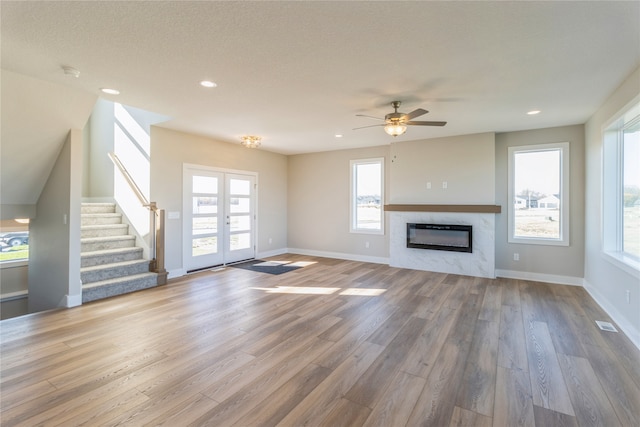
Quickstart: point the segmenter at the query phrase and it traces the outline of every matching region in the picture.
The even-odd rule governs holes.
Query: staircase
[[[149,271],[149,261],[143,258],[143,248],[135,246],[136,237],[128,234],[128,225],[122,223],[122,214],[116,212],[115,203],[83,203],[81,210],[81,264],[82,298],[83,303],[157,286],[157,274]]]

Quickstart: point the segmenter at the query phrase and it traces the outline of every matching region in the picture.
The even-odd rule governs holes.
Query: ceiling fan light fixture
[[[407,126],[403,124],[399,123],[390,123],[384,126],[384,128],[385,132],[390,135],[395,137],[403,134],[406,132]]]
[[[263,139],[259,136],[246,135],[241,137],[241,145],[247,148],[258,148],[261,144],[261,139]]]

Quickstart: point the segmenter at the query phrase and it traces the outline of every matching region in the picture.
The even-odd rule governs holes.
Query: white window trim
[[[570,210],[570,146],[569,142],[561,142],[557,143],[551,143],[521,146],[516,146],[508,147],[508,243],[559,246],[569,246],[570,240],[569,232]],[[560,236],[558,239],[527,237],[518,237],[514,236],[515,227],[514,184],[515,175],[514,160],[515,153],[529,151],[555,150],[560,148],[561,162],[560,184],[561,190],[561,201]]]
[[[384,187],[385,180],[384,157],[379,158],[375,158],[350,160],[350,210],[349,215],[350,233],[380,235],[384,235],[385,225],[385,216],[383,211],[381,214],[381,224],[380,229],[376,230],[372,229],[368,229],[356,228],[356,216],[357,209],[356,205],[357,201],[355,197],[356,190],[355,187],[356,183],[355,178],[355,165],[370,164],[380,164],[381,168],[381,210],[384,205]]]
[[[628,123],[640,113],[640,94],[626,105],[602,126],[602,184],[601,237],[603,258],[620,269],[636,277],[640,277],[640,260],[628,254],[623,251],[622,195],[620,191],[623,185],[622,132]]]

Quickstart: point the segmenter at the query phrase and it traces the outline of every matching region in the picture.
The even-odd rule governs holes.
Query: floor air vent
[[[613,332],[618,332],[617,330],[611,323],[602,321],[596,321],[596,323],[601,330]]]

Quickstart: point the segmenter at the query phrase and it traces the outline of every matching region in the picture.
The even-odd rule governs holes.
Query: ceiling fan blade
[[[405,115],[406,119],[407,120],[411,120],[414,118],[428,113],[428,111],[421,108],[419,108]]]
[[[385,120],[382,118],[380,118],[367,115],[361,114],[356,114],[357,117],[363,117],[379,120]]]
[[[444,121],[409,121],[404,124],[408,125],[429,126],[444,126],[448,123]]]
[[[371,125],[360,127],[354,128],[351,130],[357,130],[365,128],[376,127],[381,126],[385,126],[385,124],[377,124],[375,125]]]

